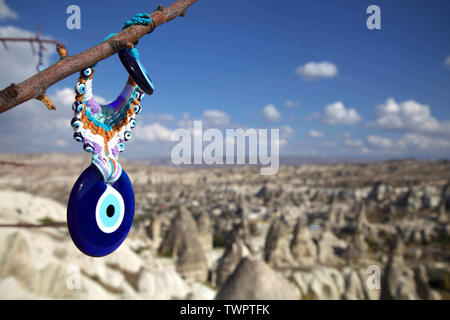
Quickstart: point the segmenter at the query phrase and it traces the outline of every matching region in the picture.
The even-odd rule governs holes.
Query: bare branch
[[[50,39],[31,38],[18,38],[6,37],[2,37],[1,36],[0,41],[5,42],[29,42],[33,43],[34,42],[51,44],[55,44],[59,41]]]
[[[64,222],[56,222],[52,223],[34,224],[27,223],[7,224],[0,224],[0,228],[37,228],[50,227],[54,228],[65,227],[68,225]]]
[[[157,27],[179,16],[183,16],[189,6],[190,6],[198,0],[178,0],[166,8],[157,7],[159,8],[151,14],[153,22],[148,26],[136,25],[127,28],[105,41],[74,56],[67,56],[51,66],[18,84],[12,84],[6,88],[0,91],[0,113],[4,112],[22,103],[34,98],[39,99],[45,96],[46,89],[59,81],[92,65],[113,55],[133,43],[146,34],[151,32]],[[58,52],[61,58],[60,49]]]

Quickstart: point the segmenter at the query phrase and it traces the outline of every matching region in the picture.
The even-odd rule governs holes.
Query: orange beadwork
[[[86,115],[84,109],[81,116],[81,120],[83,124],[83,127],[88,129],[94,134],[102,136],[106,145],[114,136],[115,132],[117,132],[121,130],[123,126],[126,126],[129,122],[128,118],[135,114],[133,109],[134,103],[132,103],[127,111],[127,117],[122,119],[116,124],[112,128],[112,129],[107,132],[104,128],[95,125]]]
[[[133,106],[139,104],[139,102],[136,98],[130,104],[131,107],[127,110],[127,117],[122,119],[116,124],[107,132],[104,128],[97,126],[87,117],[84,110],[83,111],[81,116],[81,120],[83,124],[83,127],[88,129],[95,135],[99,135],[103,137],[106,150],[107,150],[107,143],[114,137],[115,133],[121,131],[122,127],[127,125],[129,123],[128,118],[135,114],[134,113]],[[83,76],[78,77],[78,82],[85,84],[87,79],[92,79],[93,77],[94,71],[92,71],[91,75],[87,78]],[[84,94],[77,94],[75,98],[78,101],[84,104],[86,109],[83,98],[84,98]],[[131,82],[135,85],[134,81]],[[130,80],[127,81],[130,82]]]

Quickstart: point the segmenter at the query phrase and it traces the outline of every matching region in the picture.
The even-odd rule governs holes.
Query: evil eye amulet
[[[85,94],[86,92],[86,85],[82,83],[78,82],[76,86],[75,85],[75,90],[77,94]]]
[[[87,255],[95,257],[101,257],[109,254],[118,248],[127,236],[133,221],[135,205],[133,188],[130,179],[123,169],[121,175],[117,181],[110,185],[105,183],[102,175],[94,164],[85,169],[76,182],[71,192],[68,205],[67,216],[68,229],[72,239],[78,249]]]

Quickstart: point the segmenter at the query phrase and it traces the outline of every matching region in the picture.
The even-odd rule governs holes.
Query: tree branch
[[[0,224],[0,228],[43,228],[50,227],[54,228],[65,227],[68,225],[64,222],[56,222],[52,223],[35,224],[27,223],[7,224]]]
[[[131,43],[135,42],[146,34],[152,32],[156,27],[173,19],[179,16],[184,16],[188,7],[189,7],[198,0],[178,0],[165,9],[160,6],[151,15],[153,21],[149,26],[138,25],[134,25],[123,30],[114,36],[103,42],[74,56],[68,56],[66,51],[64,57],[61,53],[61,50],[58,50],[61,60],[51,66],[18,84],[13,83],[6,88],[0,91],[0,114],[15,107],[20,104],[34,98],[43,101],[49,109],[53,105],[46,95],[46,89],[61,80],[117,53]]]

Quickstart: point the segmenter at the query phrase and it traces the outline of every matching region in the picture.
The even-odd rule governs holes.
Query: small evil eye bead
[[[75,85],[75,90],[78,94],[82,95],[86,93],[86,88],[85,84],[78,82],[76,86]]]
[[[136,91],[135,95],[135,99],[136,99],[140,102],[144,96],[144,93],[137,91]]]
[[[85,143],[83,146],[83,149],[87,152],[92,153],[94,150],[93,146],[89,143]]]
[[[139,114],[142,108],[141,109],[140,105],[135,105],[133,108],[133,110],[135,114]]]
[[[136,125],[137,123],[135,119],[131,119],[130,122],[130,127],[132,128],[136,127]]]
[[[74,136],[75,141],[80,142],[82,142],[83,141],[83,137],[81,133],[77,132],[76,133],[75,131]]]
[[[85,77],[89,77],[92,73],[92,69],[91,68],[87,68],[83,70],[82,73]]]
[[[127,141],[131,139],[131,132],[129,131],[125,131],[124,136],[125,141]]]
[[[83,111],[84,107],[83,103],[79,102],[80,101],[75,101],[72,105],[72,110],[77,113],[79,113]]]
[[[125,149],[125,144],[122,142],[118,144],[118,146],[119,152],[123,152]]]
[[[82,127],[82,123],[79,118],[75,117],[73,118],[72,118],[71,122],[71,126],[75,129],[80,129],[78,128]]]

